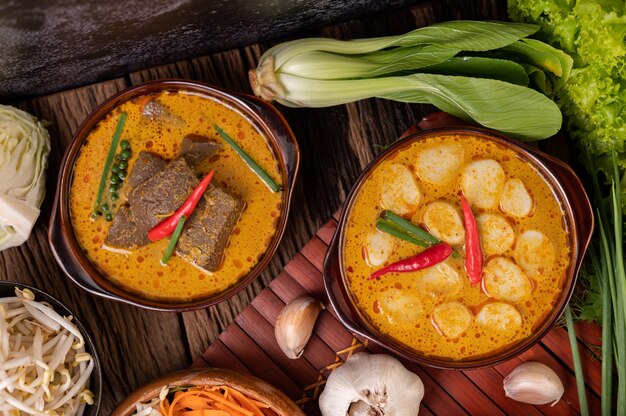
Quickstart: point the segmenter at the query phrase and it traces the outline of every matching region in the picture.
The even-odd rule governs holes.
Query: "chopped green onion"
[[[161,261],[163,264],[167,264],[174,250],[178,240],[182,232],[184,224],[186,220],[186,216],[182,215],[170,239],[167,247],[163,257]]]
[[[102,197],[107,181],[108,174],[111,168],[115,154],[124,126],[127,116],[127,112],[122,112],[120,115],[106,159],[97,193],[93,211],[97,214],[100,209]]]
[[[407,233],[392,222],[379,218],[376,223],[377,229],[381,231],[401,239],[423,247],[428,247],[429,244],[421,240],[415,238]]]
[[[405,230],[409,233],[413,234],[429,243],[434,244],[441,242],[441,241],[423,229],[419,227],[389,210],[386,210],[381,213],[381,218],[390,221]]]
[[[269,174],[262,169],[258,163],[251,158],[228,134],[216,124],[212,125],[220,135],[244,160],[248,165],[268,186],[273,192],[280,192],[281,186],[274,181]]]

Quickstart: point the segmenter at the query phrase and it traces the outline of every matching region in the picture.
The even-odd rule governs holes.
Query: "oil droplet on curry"
[[[472,135],[445,134],[426,138],[403,146],[380,162],[363,182],[348,215],[342,262],[353,301],[380,333],[401,343],[424,355],[446,360],[462,360],[491,354],[526,339],[555,306],[570,267],[572,246],[568,236],[569,227],[562,206],[550,184],[531,163],[509,148]],[[458,254],[434,266],[414,272],[400,273],[392,272],[372,280],[368,279],[373,272],[399,260],[411,258],[425,249],[376,229],[376,222],[383,210],[389,210],[420,226],[439,239],[453,247]],[[472,285],[465,269],[465,231],[460,201],[461,192],[468,201],[476,218],[484,259],[481,284]]]
[[[86,256],[107,279],[126,290],[148,299],[177,303],[201,299],[225,290],[247,275],[260,261],[276,233],[277,225],[282,217],[283,191],[272,192],[260,178],[220,136],[213,127],[214,122],[224,130],[280,185],[283,177],[274,151],[259,129],[239,111],[212,98],[189,92],[180,90],[160,92],[125,102],[103,118],[89,134],[75,163],[70,194],[70,210],[75,236]],[[218,145],[215,153],[205,159],[194,162],[194,175],[200,180],[210,169],[215,171],[210,187],[217,187],[225,198],[232,198],[240,209],[229,228],[229,235],[214,271],[209,271],[175,253],[165,265],[161,260],[168,244],[168,238],[131,248],[112,246],[106,243],[113,223],[101,216],[95,219],[92,215],[101,176],[119,117],[123,111],[128,115],[121,138],[130,142],[132,153],[127,166],[129,178],[140,154],[150,154],[163,165],[180,158],[183,137],[200,137]],[[126,182],[115,201],[109,201],[111,213],[116,214],[131,201]],[[213,203],[207,197],[208,189],[205,194],[208,217]],[[165,182],[159,192],[166,198],[169,192]],[[190,255],[197,251],[191,239]],[[166,180],[168,175],[160,173],[151,176],[153,181],[159,174]],[[153,198],[146,189],[147,198]],[[173,214],[169,211],[160,217]]]

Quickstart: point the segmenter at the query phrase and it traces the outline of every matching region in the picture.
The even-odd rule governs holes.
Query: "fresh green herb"
[[[186,216],[182,215],[170,239],[167,247],[163,257],[161,261],[163,264],[167,264],[174,250],[178,240],[181,234],[186,220]]]
[[[191,388],[196,387],[191,385],[189,386],[181,386],[171,387],[168,389],[169,393],[173,393],[181,391],[185,391]]]
[[[583,371],[582,366],[579,349],[578,348],[578,343],[575,332],[574,323],[571,310],[569,306],[566,306],[565,315],[568,335],[572,351],[572,355],[576,379],[577,388],[579,400],[580,412],[582,416],[587,416],[589,415]]]
[[[386,210],[381,213],[380,217],[395,224],[407,232],[414,235],[428,243],[432,244],[436,244],[442,241],[437,238],[423,229],[414,224],[389,210]]]
[[[273,192],[278,192],[281,190],[281,186],[277,183],[274,180],[271,176],[260,167],[261,166],[249,156],[234,140],[234,139],[220,127],[216,124],[212,125],[220,135],[239,155],[248,165],[266,184]]]
[[[384,219],[378,218],[376,224],[377,229],[381,231],[391,235],[408,242],[424,247],[428,247],[430,245],[423,241],[412,236],[394,223],[390,221]]]
[[[99,214],[100,212],[102,198],[107,181],[107,178],[111,168],[120,137],[122,133],[127,116],[127,112],[121,112],[113,137],[111,144],[108,151],[100,181],[93,210],[94,213]]]
[[[452,21],[421,28],[403,35],[345,41],[322,38],[309,38],[282,43],[270,49],[261,57],[258,67],[250,72],[251,84],[255,93],[265,99],[274,100],[291,107],[321,107],[337,105],[372,97],[384,98],[403,102],[429,103],[457,117],[495,129],[523,140],[539,140],[555,134],[561,126],[562,117],[557,105],[541,93],[527,87],[532,72],[533,83],[536,79],[542,91],[547,91],[544,71],[554,78],[568,77],[567,54],[536,40],[524,39],[537,31],[537,26],[494,22]],[[495,50],[498,56],[489,56]]]
[[[626,275],[623,255],[624,247],[622,238],[626,227],[623,212],[626,202],[626,160],[624,156],[626,108],[626,85],[624,81],[624,69],[626,65],[626,9],[622,2],[592,0],[563,2],[559,0],[508,0],[509,14],[513,20],[522,20],[541,24],[540,36],[574,56],[575,65],[567,82],[560,85],[554,96],[563,113],[568,134],[581,151],[582,160],[592,179],[597,225],[596,235],[590,250],[592,279],[601,297],[602,347],[602,415],[626,415]],[[598,296],[588,296],[579,316],[587,318],[598,315]]]

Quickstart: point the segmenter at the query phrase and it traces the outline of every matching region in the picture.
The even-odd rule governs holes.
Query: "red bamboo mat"
[[[278,387],[302,407],[307,415],[320,415],[317,401],[329,374],[355,352],[365,350],[376,353],[386,353],[382,347],[356,337],[343,327],[331,310],[327,309],[321,313],[310,341],[301,359],[291,360],[282,353],[274,338],[274,323],[280,311],[289,301],[304,295],[310,295],[327,302],[322,280],[323,259],[338,222],[333,219],[322,227],[265,290],[264,289],[192,366],[197,367],[211,366],[227,368],[259,377]],[[580,413],[568,335],[565,329],[555,327],[537,344],[522,355],[496,366],[478,370],[458,371],[440,370],[404,363],[423,380],[425,392],[419,415],[518,415],[522,416],[545,415],[575,415]],[[505,397],[502,385],[504,377],[522,362],[531,360],[542,362],[555,370],[565,385],[565,395],[555,406],[536,406],[519,403]],[[591,415],[600,414],[601,374],[601,363],[593,357],[594,346],[600,344],[601,332],[599,327],[588,324],[580,324],[577,329],[579,347],[583,361],[589,407]]]

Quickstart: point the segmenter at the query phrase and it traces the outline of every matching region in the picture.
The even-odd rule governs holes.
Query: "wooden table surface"
[[[263,275],[232,299],[207,309],[177,314],[153,312],[92,296],[73,285],[56,264],[47,242],[48,224],[59,167],[65,149],[80,124],[99,103],[124,88],[152,79],[181,78],[197,80],[236,91],[251,93],[246,72],[255,66],[260,55],[274,43],[253,45],[128,74],[124,77],[15,103],[19,107],[51,122],[49,129],[53,142],[47,181],[47,196],[42,207],[42,214],[29,240],[22,246],[0,252],[0,279],[31,283],[60,299],[81,319],[94,338],[100,355],[104,376],[101,414],[108,414],[131,391],[154,378],[171,371],[188,367],[253,298],[259,293],[338,208],[361,170],[384,146],[395,141],[404,130],[430,111],[432,107],[397,103],[374,99],[347,105],[321,109],[294,109],[279,107],[294,131],[301,148],[302,161],[287,230],[276,255]],[[432,0],[390,12],[324,28],[315,33],[304,33],[300,36],[320,35],[341,38],[367,37],[399,34],[430,23],[456,19],[497,20],[507,19],[505,1]]]

